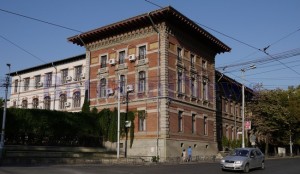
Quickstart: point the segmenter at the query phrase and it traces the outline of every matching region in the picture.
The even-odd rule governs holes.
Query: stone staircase
[[[3,158],[1,161],[1,165],[6,166],[22,166],[45,165],[64,165],[87,164],[97,164],[108,163],[113,162],[113,159],[116,159],[116,152],[110,152],[103,148],[78,147],[67,147],[33,146],[5,146],[3,154]]]

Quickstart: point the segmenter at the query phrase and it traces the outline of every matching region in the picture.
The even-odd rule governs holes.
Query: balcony
[[[148,58],[143,58],[145,59],[141,59],[137,60],[136,66],[140,66],[148,64]]]
[[[104,67],[99,69],[98,70],[98,74],[101,74],[109,72],[108,71],[108,67]]]
[[[127,63],[123,63],[121,64],[117,64],[116,66],[116,70],[121,70],[129,68],[128,67]]]

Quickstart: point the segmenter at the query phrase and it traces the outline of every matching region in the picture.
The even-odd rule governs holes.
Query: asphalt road
[[[220,170],[219,163],[200,163],[194,164],[188,163],[190,164],[166,165],[161,164],[157,165],[129,166],[131,165],[123,166],[118,165],[110,166],[99,165],[91,166],[60,166],[26,167],[0,167],[0,174],[197,174],[201,173],[210,174],[220,174],[241,173],[239,172],[224,172]],[[300,158],[288,158],[286,159],[270,159],[266,161],[266,170],[253,170],[249,172],[252,174],[300,174]]]

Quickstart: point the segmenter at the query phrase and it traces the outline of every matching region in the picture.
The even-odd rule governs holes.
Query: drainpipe
[[[81,34],[78,34],[78,37],[88,52],[89,54],[88,58],[89,57],[88,63],[87,61],[86,65],[86,69],[88,77],[86,78],[85,83],[85,89],[86,87],[85,92],[86,90],[85,95],[88,95],[84,97],[87,97],[88,101],[90,101],[90,66],[91,56],[91,52],[84,42],[81,37]]]
[[[158,55],[157,60],[158,64],[157,67],[158,65],[157,76],[157,82],[158,80],[157,85],[157,135],[156,150],[156,154],[157,160],[159,155],[158,149],[159,145],[159,125],[160,127],[159,122],[160,117],[159,115],[160,109],[159,105],[160,99],[159,101],[160,93],[160,34],[158,29],[155,25],[150,15],[151,12],[149,12],[148,15],[150,21],[151,21],[153,29],[156,31],[158,38],[158,50],[157,57]]]
[[[55,68],[55,76],[54,89],[54,95],[53,106],[53,110],[55,110],[55,106],[56,94],[56,89],[57,75],[57,68],[52,61],[52,67]]]
[[[20,94],[21,78],[21,75],[18,74],[18,72],[16,72],[16,75],[19,76],[19,82],[18,80],[19,85],[18,83],[18,90],[17,88],[18,93],[17,106],[17,108],[19,108]]]

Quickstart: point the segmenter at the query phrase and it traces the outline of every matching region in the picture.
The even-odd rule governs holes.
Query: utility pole
[[[243,82],[242,83],[242,148],[245,148],[245,93],[244,78],[244,72],[249,69],[254,69],[257,67],[254,65],[249,66],[251,67],[241,69]]]
[[[0,159],[2,159],[3,155],[4,142],[5,132],[5,127],[6,117],[7,101],[8,89],[10,81],[10,68],[11,64],[7,64],[8,68],[9,68],[9,72],[6,77],[5,90],[5,96],[4,107],[3,112],[2,129],[1,133],[0,150]]]
[[[120,155],[120,91],[121,93],[120,86],[120,75],[118,75],[118,112],[117,127],[117,159],[119,159]]]

